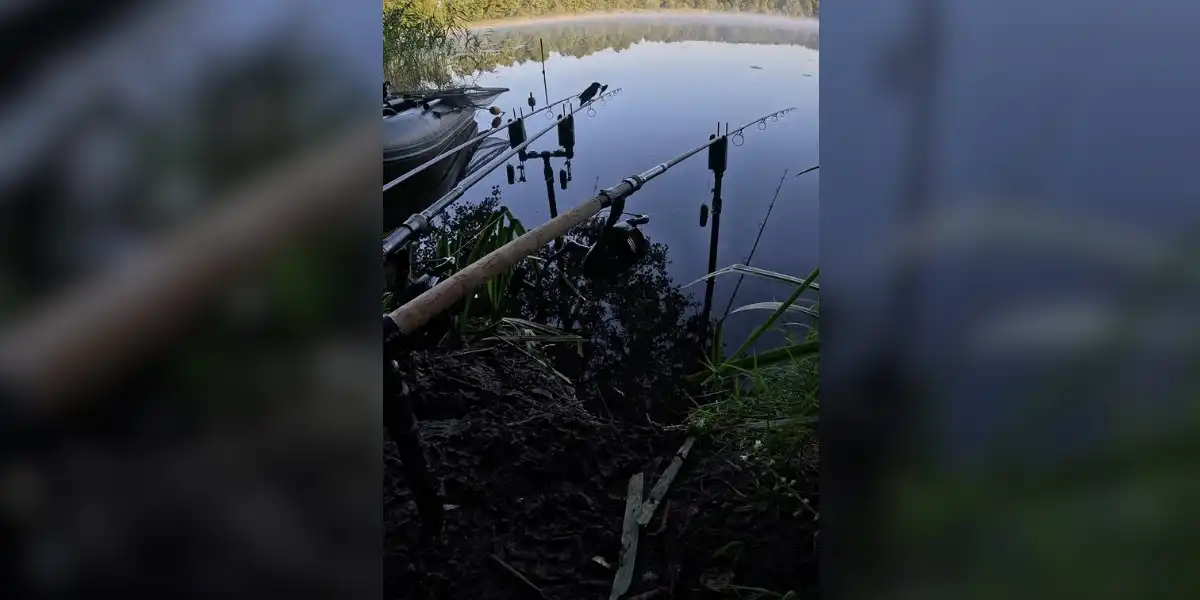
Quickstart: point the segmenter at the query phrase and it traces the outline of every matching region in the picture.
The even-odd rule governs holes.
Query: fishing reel
[[[406,304],[437,285],[456,267],[457,263],[452,256],[416,265],[412,263],[411,251],[407,250],[397,254],[384,264],[385,276],[384,289],[392,294],[392,299],[389,305],[394,308]],[[452,310],[437,316],[418,332],[405,336],[396,348],[413,349],[433,347],[448,332],[452,330]]]
[[[415,275],[410,275],[405,293],[413,298],[431,289],[441,282],[446,273],[450,272],[456,266],[457,262],[454,257],[447,257],[427,263],[422,264]]]
[[[452,270],[457,263],[452,256],[414,266],[411,246],[390,256],[383,263],[384,283],[384,290],[393,293],[397,305],[404,304],[437,285],[446,273]]]
[[[649,215],[630,214],[630,218],[620,222],[615,222],[621,213],[613,212],[610,216],[597,241],[588,248],[582,260],[583,274],[592,281],[610,281],[617,276],[630,270],[647,255],[649,243],[645,235],[638,227],[649,222]]]

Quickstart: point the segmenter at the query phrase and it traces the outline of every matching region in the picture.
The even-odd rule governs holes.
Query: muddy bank
[[[628,416],[627,410],[614,417],[588,409],[598,404],[587,387],[567,383],[528,358],[512,352],[487,350],[457,355],[420,353],[406,368],[405,377],[416,398],[416,410],[431,463],[443,484],[447,508],[445,530],[438,543],[423,546],[418,539],[418,520],[390,440],[385,442],[384,516],[384,590],[387,598],[538,598],[534,586],[553,599],[608,598],[617,564],[626,491],[630,476],[641,471],[650,483],[659,476],[686,436],[682,428]],[[805,593],[816,586],[816,478],[814,457],[797,457],[796,465],[777,465],[781,472],[799,474],[793,493],[781,494],[735,451],[702,441],[693,450],[652,521],[642,531],[634,583],[627,597],[658,598],[737,597],[739,586]],[[505,566],[523,574],[524,582]]]

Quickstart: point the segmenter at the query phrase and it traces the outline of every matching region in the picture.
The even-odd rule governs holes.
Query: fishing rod
[[[419,235],[429,230],[431,221],[451,204],[460,198],[473,186],[513,156],[523,151],[535,141],[553,129],[573,126],[571,118],[577,112],[602,99],[620,93],[621,87],[605,92],[556,118],[552,124],[532,135],[525,135],[522,120],[513,121],[506,125],[509,130],[511,148],[495,158],[486,166],[462,181],[456,187],[419,213],[413,215],[384,239],[382,246],[384,260],[391,257]]]
[[[587,201],[531,230],[459,271],[395,310],[384,315],[383,322],[385,344],[392,345],[404,337],[415,332],[439,314],[488,280],[501,273],[605,208],[610,210],[605,226],[606,231],[614,226],[624,210],[624,200],[640,189],[647,183],[681,162],[716,144],[740,137],[745,129],[755,125],[765,130],[767,120],[775,121],[797,109],[790,107],[754,120],[739,128],[727,131],[724,135],[711,134],[709,140],[642,173],[628,177],[615,186],[603,190]]]
[[[540,59],[543,79],[545,97],[548,102],[548,87],[546,75],[544,42],[542,38],[539,38]]]
[[[515,120],[510,118],[507,123],[495,127],[472,138],[440,154],[382,186],[382,192],[387,192],[394,187],[425,170],[449,156],[475,143],[508,127]],[[579,94],[573,94],[542,107],[527,114],[522,113],[518,120],[530,117],[560,104],[576,98]]]
[[[725,135],[711,134],[708,141],[644,172],[624,179],[618,185],[601,191],[589,200],[529,231],[433,286],[392,312],[382,315],[385,395],[385,426],[404,452],[401,459],[413,484],[423,529],[433,532],[440,531],[443,518],[442,502],[434,474],[429,471],[412,410],[412,401],[399,377],[406,344],[419,329],[485,282],[505,271],[605,208],[610,210],[600,239],[584,258],[585,270],[592,255],[604,261],[620,251],[617,222],[624,210],[625,199],[656,177],[705,149],[710,149],[710,164],[722,163],[731,135],[741,139],[742,131],[755,124],[765,130],[767,120],[777,121],[779,117],[794,111],[793,107],[766,115],[732,131],[727,128]],[[420,217],[407,223],[408,231],[398,231],[405,240],[420,227],[428,227],[429,217],[423,212]],[[537,137],[547,132],[548,128],[513,148],[519,152]],[[647,219],[642,217],[629,220],[630,230]],[[444,197],[438,204],[448,204]],[[558,121],[571,118],[567,114]]]

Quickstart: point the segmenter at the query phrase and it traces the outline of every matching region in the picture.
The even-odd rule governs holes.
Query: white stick
[[[647,526],[651,520],[656,509],[663,499],[691,449],[695,441],[694,437],[689,436],[678,451],[664,472],[656,482],[641,509],[638,519],[639,526]]]
[[[616,600],[627,592],[632,582],[634,568],[637,554],[638,536],[639,527],[637,523],[637,519],[642,503],[643,475],[639,473],[630,478],[624,516],[622,536],[622,546],[619,558],[619,564],[610,596],[610,600]]]

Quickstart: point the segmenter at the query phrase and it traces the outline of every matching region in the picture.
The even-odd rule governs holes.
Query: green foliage
[[[658,10],[681,9],[716,11],[731,11],[809,17],[819,16],[819,0],[446,0],[446,4],[461,10],[464,17],[471,21],[481,21],[533,16],[612,11]]]
[[[816,326],[817,310],[806,311],[814,320],[804,339],[797,339],[788,332],[788,342],[781,347],[747,356],[748,350],[792,308],[803,293],[814,288],[820,269],[815,270],[797,285],[786,301],[749,306],[757,309],[769,304],[772,312],[729,357],[722,357],[722,324],[718,323],[708,370],[691,375],[693,381],[705,380],[712,393],[688,415],[690,423],[695,430],[736,446],[740,454],[767,475],[778,494],[794,494],[802,503],[802,498],[793,486],[796,468],[805,469],[804,463],[816,460],[801,458],[807,449],[816,447],[812,426],[819,420],[819,340]],[[791,277],[759,269],[727,268],[708,275],[701,280],[721,274],[742,273],[779,281],[790,281]]]
[[[819,421],[819,358],[813,354],[804,358],[748,370],[738,370],[734,375],[722,377],[718,382],[720,390],[690,412],[689,423],[694,430],[733,449],[751,465],[764,474],[777,493],[801,496],[791,487],[798,472],[815,466],[816,458],[811,451],[816,445],[814,425]]]
[[[788,360],[795,360],[816,353],[820,347],[815,339],[800,343],[794,343],[757,356],[745,357],[746,353],[772,328],[781,317],[790,311],[797,310],[816,318],[818,314],[815,309],[794,306],[802,293],[816,287],[816,280],[819,275],[819,267],[797,285],[786,301],[773,303],[758,303],[739,308],[735,312],[752,309],[759,309],[770,306],[773,313],[747,337],[733,354],[726,358],[720,359],[720,346],[714,346],[710,366],[710,372],[702,372],[692,375],[691,379],[695,381],[728,375],[738,370],[771,365]],[[689,285],[723,274],[738,273],[748,274],[779,281],[790,281],[794,279],[786,275],[740,265],[735,265],[708,274]]]
[[[525,228],[507,207],[500,206],[482,227],[468,238],[462,230],[438,239],[438,257],[454,256],[461,266],[471,265],[488,254],[509,243],[525,233]],[[490,325],[511,312],[511,298],[508,293],[514,281],[516,266],[487,281],[480,291],[467,297],[462,310],[456,321],[456,328],[461,332],[473,318],[482,318]]]
[[[777,364],[785,362],[794,362],[804,357],[819,353],[819,340],[796,342],[755,355],[727,360],[721,365],[721,372],[731,372],[771,367]]]
[[[731,357],[726,361],[725,365],[729,365],[733,361],[742,357],[775,323],[797,300],[801,294],[809,288],[819,275],[819,267],[811,273],[806,280],[796,287],[790,297],[778,306],[767,320],[754,330]]]
[[[391,82],[395,90],[409,90],[447,87],[454,83],[452,64],[477,44],[477,40],[465,25],[466,21],[460,11],[450,5],[433,0],[385,0],[382,13],[383,65],[385,79]]]
[[[452,228],[444,228],[426,241],[417,252],[418,260],[424,262],[451,259],[454,266],[444,274],[447,277],[512,241],[527,231],[507,207],[498,204],[498,191],[493,187],[493,196],[481,204],[459,208],[455,215]],[[454,319],[456,332],[460,334],[492,330],[496,324],[513,314],[515,307],[511,291],[518,279],[518,271],[525,261],[521,261],[518,265],[493,278],[473,294],[467,297]]]
[[[791,284],[800,285],[805,281],[797,277],[760,268],[739,264],[735,264],[730,266],[720,269],[704,276],[688,284],[689,286],[719,275],[730,273],[735,273],[746,274]],[[808,285],[813,289],[819,289],[819,285],[814,281]]]
[[[730,312],[732,314],[753,310],[778,310],[783,303],[779,302],[760,302],[743,306]],[[816,309],[793,304],[782,309],[784,310],[807,314],[814,317],[820,317]]]

